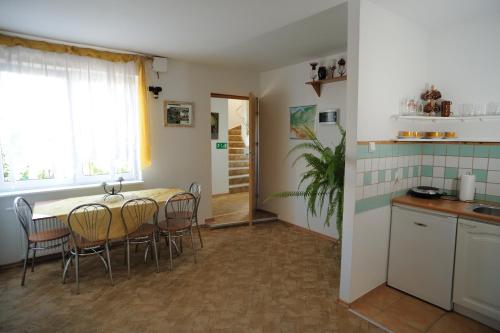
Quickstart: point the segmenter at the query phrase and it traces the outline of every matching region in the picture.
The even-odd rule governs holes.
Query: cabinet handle
[[[414,224],[420,227],[427,227],[427,225],[423,223],[418,222],[414,222]]]

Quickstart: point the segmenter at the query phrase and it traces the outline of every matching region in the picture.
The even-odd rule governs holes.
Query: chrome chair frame
[[[111,283],[114,286],[112,275],[109,246],[109,233],[112,220],[112,214],[110,209],[104,205],[95,203],[80,205],[71,210],[68,216],[68,224],[73,244],[69,252],[70,256],[65,265],[63,273],[63,284],[65,283],[67,270],[74,257],[75,259],[75,269],[77,289],[77,294],[80,294],[79,281],[79,257],[83,257],[93,255],[97,255],[103,263],[106,272],[108,272]],[[99,222],[98,218],[99,210],[102,210],[107,217],[105,215],[106,231],[106,236],[104,240],[98,239],[97,232],[97,226]],[[82,227],[87,228],[85,237],[75,232],[73,229],[73,223],[77,223]],[[90,246],[79,247],[78,242],[83,239],[91,242],[104,243]],[[102,255],[105,251],[106,260]],[[79,217],[79,213],[83,218]]]
[[[191,240],[194,262],[197,263],[196,254],[196,249],[194,244],[193,231],[193,220],[196,207],[196,198],[192,193],[186,192],[176,194],[167,200],[164,207],[165,213],[165,223],[167,227],[174,221],[184,220],[186,223],[185,227],[173,231],[163,230],[159,225],[158,230],[159,236],[165,237],[168,244],[170,259],[170,270],[173,270],[173,259],[172,248],[174,245],[177,249],[177,246],[174,239],[179,239],[181,242],[181,253],[182,251],[182,239],[185,232],[189,232]],[[186,215],[182,216],[184,213],[189,213]]]
[[[193,219],[196,226],[198,235],[200,242],[201,248],[203,248],[203,242],[201,232],[198,221],[198,212],[199,206],[201,199],[201,185],[195,182],[193,182],[190,186],[188,191],[194,195],[196,199],[196,203],[194,215]]]
[[[156,269],[159,274],[158,251],[156,241],[157,227],[157,223],[159,208],[158,204],[155,200],[148,198],[137,198],[135,199],[130,199],[123,204],[120,212],[121,218],[125,233],[125,258],[127,265],[128,273],[128,277],[130,277],[130,244],[135,244],[136,246],[140,244],[147,244],[145,251],[144,260],[146,263],[149,248],[153,247],[155,261],[156,263]],[[148,220],[152,217],[153,221],[153,231],[151,235],[129,238],[137,230],[139,230],[143,225],[148,224]],[[128,211],[130,217],[133,218],[136,229],[129,233],[126,221],[126,214]],[[152,212],[148,208],[148,204],[153,206],[154,211],[152,216],[148,215]]]
[[[27,263],[30,250],[33,251],[33,256],[31,262],[31,272],[34,272],[36,253],[37,250],[44,250],[61,247],[62,263],[62,267],[64,267],[65,257],[65,252],[64,245],[69,241],[69,229],[67,234],[61,237],[49,240],[37,242],[30,240],[30,235],[37,234],[38,232],[38,228],[37,224],[44,220],[36,221],[32,219],[33,213],[31,206],[24,197],[16,197],[14,200],[14,209],[17,218],[20,223],[25,235],[27,244],[23,267],[23,271],[21,283],[24,287],[27,268]],[[60,239],[60,243],[51,245],[42,246],[38,243],[55,242]]]

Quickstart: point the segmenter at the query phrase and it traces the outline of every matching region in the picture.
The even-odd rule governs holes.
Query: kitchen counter
[[[425,199],[413,197],[408,195],[392,198],[392,204],[400,204],[424,209],[437,211],[457,215],[461,217],[465,217],[489,222],[500,223],[500,217],[493,216],[474,212],[470,209],[472,205],[481,204],[493,206],[498,206],[498,204],[487,202],[475,202],[471,203],[459,201],[455,201],[440,199]]]

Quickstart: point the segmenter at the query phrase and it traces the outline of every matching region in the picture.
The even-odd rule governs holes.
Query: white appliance
[[[420,209],[393,205],[392,211],[388,272],[388,285],[448,310],[452,310],[452,291],[457,216],[442,213],[425,211]]]
[[[453,300],[454,304],[454,310],[484,323],[500,331],[500,262],[499,258],[500,250],[500,225],[474,221],[460,218],[458,223],[454,286]]]

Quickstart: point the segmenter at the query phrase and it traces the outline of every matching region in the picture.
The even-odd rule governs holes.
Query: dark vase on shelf
[[[320,66],[318,69],[318,79],[321,80],[325,80],[327,76],[327,68],[324,66]]]

